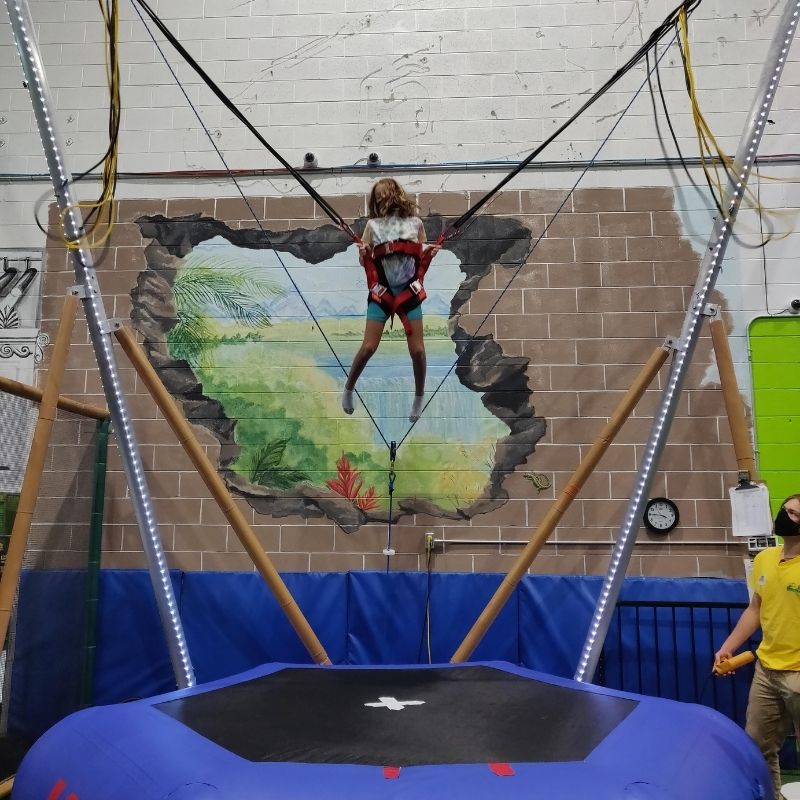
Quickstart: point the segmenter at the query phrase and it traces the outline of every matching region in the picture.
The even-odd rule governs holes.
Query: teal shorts
[[[388,315],[384,311],[378,304],[373,301],[369,301],[368,305],[366,318],[373,321],[384,322],[388,319]],[[423,319],[421,304],[408,312],[407,317],[410,320],[421,320]]]

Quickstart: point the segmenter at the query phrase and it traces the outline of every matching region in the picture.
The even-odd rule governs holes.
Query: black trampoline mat
[[[218,745],[249,761],[408,766],[438,764],[513,762],[561,762],[582,760],[636,708],[637,701],[557,686],[486,666],[462,666],[450,668],[412,669],[367,669],[285,668],[260,678],[153,706]],[[410,702],[397,711],[388,706]]]

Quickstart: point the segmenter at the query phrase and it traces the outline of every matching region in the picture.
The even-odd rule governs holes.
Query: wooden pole
[[[78,296],[70,294],[65,299],[52,353],[51,363],[48,371],[30,451],[8,547],[6,562],[0,581],[0,647],[4,644],[8,630],[9,623],[40,486],[53,425],[57,412],[57,404],[60,386],[70,345],[70,338],[79,306]]]
[[[323,647],[238,507],[229,491],[192,431],[191,427],[140,348],[130,330],[122,328],[115,331],[115,335],[136,371],[142,379],[156,403],[242,544],[270,589],[314,661],[319,664],[331,664]]]
[[[107,409],[82,403],[59,394],[57,401],[57,407],[65,411],[101,421],[109,418],[109,413]],[[0,376],[0,390],[9,394],[27,399],[41,404],[43,391],[33,386]]]
[[[747,426],[745,408],[739,391],[727,334],[724,322],[720,319],[715,319],[709,325],[720,378],[721,386],[737,462],[737,470],[748,471],[752,480],[758,479],[753,447]]]
[[[670,351],[666,345],[660,345],[654,351],[615,410],[613,414],[576,470],[537,528],[532,537],[451,659],[451,663],[461,663],[469,658],[540,551],[542,547],[582,487],[667,358]]]

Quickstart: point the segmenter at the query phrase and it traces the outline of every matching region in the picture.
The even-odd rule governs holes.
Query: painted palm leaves
[[[267,298],[284,296],[285,291],[279,284],[260,276],[258,267],[245,265],[233,259],[204,255],[188,259],[177,273],[173,287],[173,295],[178,321],[169,333],[170,350],[174,358],[184,359],[193,364],[199,363],[220,340],[217,323],[229,321],[254,330],[272,325],[266,305]]]
[[[168,333],[171,355],[177,359],[184,359],[193,365],[213,367],[211,354],[223,338],[220,334],[220,323],[239,329],[250,328],[254,334],[261,328],[271,326],[271,321],[266,302],[269,298],[282,297],[286,292],[279,284],[260,276],[258,267],[243,264],[235,259],[221,257],[213,254],[204,254],[187,258],[176,276],[173,286],[173,295],[178,321]],[[303,471],[281,467],[289,438],[280,437],[269,440],[246,459],[245,470],[252,482],[268,487],[286,489],[308,478]]]

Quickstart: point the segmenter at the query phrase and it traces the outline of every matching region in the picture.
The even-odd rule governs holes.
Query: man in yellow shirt
[[[748,701],[746,730],[760,748],[772,771],[776,800],[782,798],[778,752],[792,725],[800,742],[800,493],[785,500],[775,520],[775,534],[784,538],[784,545],[765,549],[756,555],[751,576],[752,600],[715,656],[715,665],[730,657],[761,627],[762,642],[757,651],[757,661]]]

